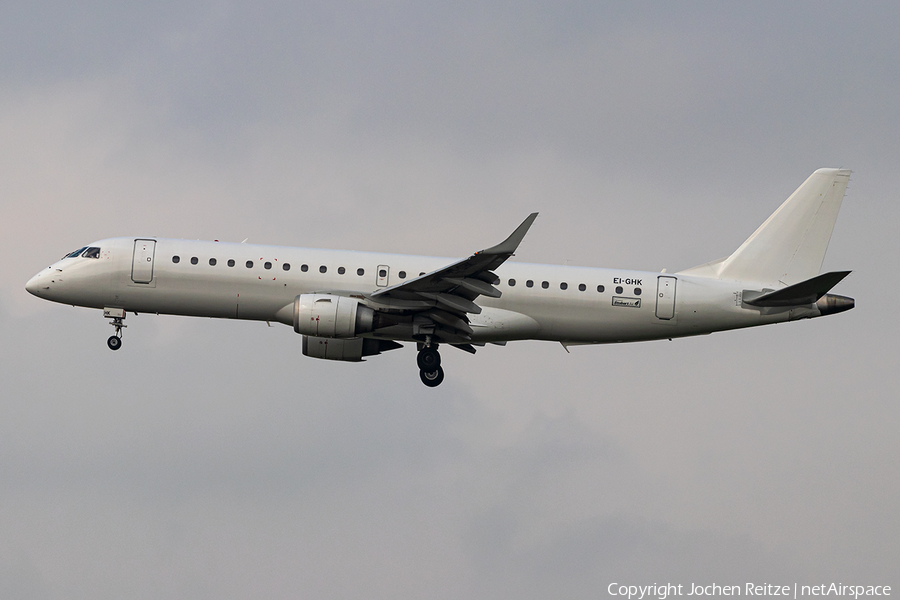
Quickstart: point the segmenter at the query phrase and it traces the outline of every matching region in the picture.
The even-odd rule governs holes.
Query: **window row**
[[[568,290],[568,283],[562,281],[559,285],[560,290]],[[526,280],[525,285],[526,287],[530,288],[534,287],[535,283],[533,280]],[[605,285],[598,285],[596,289],[598,293],[605,293]],[[616,294],[620,294],[624,293],[624,289],[622,286],[618,286],[614,289]],[[547,281],[542,281],[540,286],[544,289],[548,289],[551,284]],[[586,284],[581,283],[577,286],[578,290],[584,292],[587,288]],[[637,287],[633,289],[634,295],[640,296],[642,292],[641,288]],[[515,279],[509,279],[507,284],[511,287],[516,286],[517,282]]]
[[[211,266],[215,266],[219,263],[216,258],[210,258],[207,263]],[[268,270],[273,268],[272,262],[267,261],[263,263],[263,267]],[[233,259],[229,259],[226,263],[228,267],[234,267],[237,262]],[[283,263],[281,268],[285,271],[289,271],[291,267],[290,263]],[[181,259],[177,254],[172,257],[172,263],[178,264]],[[244,264],[248,268],[253,268],[255,265],[254,261],[249,260]],[[190,262],[193,265],[197,265],[199,261],[198,257],[191,257]]]
[[[399,270],[396,275],[401,279],[406,279],[407,271]],[[379,269],[378,276],[382,278],[387,277],[387,269]],[[249,259],[244,265],[249,269],[254,268],[255,262]],[[300,267],[300,272],[309,272],[309,265],[303,263]],[[535,282],[529,279],[525,281],[525,287],[530,288],[534,287]],[[262,266],[269,271],[274,265],[267,260]],[[560,290],[568,290],[568,283],[562,281],[559,285]],[[364,276],[366,270],[360,267],[356,270],[357,276]],[[346,274],[346,268],[342,266],[337,268],[337,273],[341,275]],[[290,271],[291,263],[283,263],[281,268],[285,271]],[[618,286],[614,289],[616,294],[623,294],[624,290],[623,286]],[[226,263],[228,267],[234,267],[237,262],[233,259],[229,259]],[[210,258],[208,262],[210,266],[217,266],[217,258]],[[328,267],[322,264],[318,269],[320,273],[327,273]],[[551,284],[547,281],[542,281],[540,286],[544,289],[548,289]],[[596,287],[598,293],[605,293],[605,286],[601,284]],[[512,278],[508,280],[509,287],[516,287],[517,281]],[[633,289],[634,295],[641,296],[642,288],[637,287]],[[200,262],[198,257],[191,257],[190,262],[193,266]],[[586,284],[581,283],[577,286],[578,290],[584,292],[587,288]],[[177,254],[172,257],[172,263],[179,263],[181,259]],[[71,254],[73,255],[80,254],[83,249]],[[88,250],[96,250],[99,256],[99,249],[92,248]],[[419,276],[426,275],[422,271]]]
[[[406,271],[401,270],[396,273],[400,279],[404,279],[408,276]],[[262,266],[267,270],[272,269],[273,265],[270,261],[265,261]],[[387,277],[388,274],[386,269],[380,269],[378,274],[380,278]],[[249,259],[244,265],[249,269],[254,268],[255,262]],[[300,271],[304,273],[309,271],[309,265],[303,263],[300,267]],[[337,267],[337,273],[341,275],[345,274],[347,270],[344,266]],[[365,268],[358,268],[355,273],[359,276],[365,276]],[[191,257],[189,262],[193,265],[199,264],[199,257]],[[285,271],[291,270],[291,263],[283,263],[281,268]],[[176,264],[180,263],[181,258],[178,254],[172,257],[172,262]],[[317,269],[321,273],[327,273],[329,267],[322,265]],[[233,259],[229,259],[226,263],[228,267],[234,267],[237,262]],[[210,258],[208,262],[210,266],[217,266],[217,258]],[[423,271],[420,276],[425,274]]]

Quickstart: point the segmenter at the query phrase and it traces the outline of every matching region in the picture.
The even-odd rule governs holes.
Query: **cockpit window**
[[[80,256],[83,251],[87,249],[87,247],[83,247],[79,249],[70,253],[63,257],[64,258],[74,258]]]
[[[100,257],[100,247],[88,247],[85,251],[82,257],[86,258],[90,258],[99,259]]]

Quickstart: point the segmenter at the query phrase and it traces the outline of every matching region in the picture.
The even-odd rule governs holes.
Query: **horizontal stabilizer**
[[[781,289],[755,296],[758,292],[745,291],[743,295],[743,302],[752,306],[761,307],[783,307],[804,305],[815,303],[851,272],[849,270],[839,272],[829,272]]]

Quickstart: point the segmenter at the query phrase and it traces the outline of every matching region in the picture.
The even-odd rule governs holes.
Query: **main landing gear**
[[[440,365],[441,360],[440,355],[437,349],[437,345],[429,342],[424,345],[420,350],[417,357],[417,361],[420,371],[420,379],[427,387],[436,387],[444,380],[444,372]]]
[[[104,317],[112,319],[110,323],[115,329],[115,334],[107,339],[107,346],[114,351],[120,349],[122,345],[122,330],[128,326],[124,325],[125,312],[123,309],[104,309]]]

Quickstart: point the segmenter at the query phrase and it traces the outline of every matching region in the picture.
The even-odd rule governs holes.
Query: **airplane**
[[[674,273],[509,262],[538,215],[532,212],[503,242],[458,260],[436,257],[142,237],[107,238],[75,250],[29,279],[25,290],[49,301],[103,310],[116,332],[106,341],[112,351],[121,348],[126,313],[152,313],[285,323],[302,335],[302,354],[315,358],[354,362],[403,346],[400,342],[415,343],[421,382],[434,388],[445,379],[438,346],[448,345],[474,354],[477,346],[523,340],[547,340],[569,346],[669,339],[835,314],[855,307],[853,298],[827,293],[851,271],[819,273],[851,173],[848,169],[818,169],[730,256]]]

